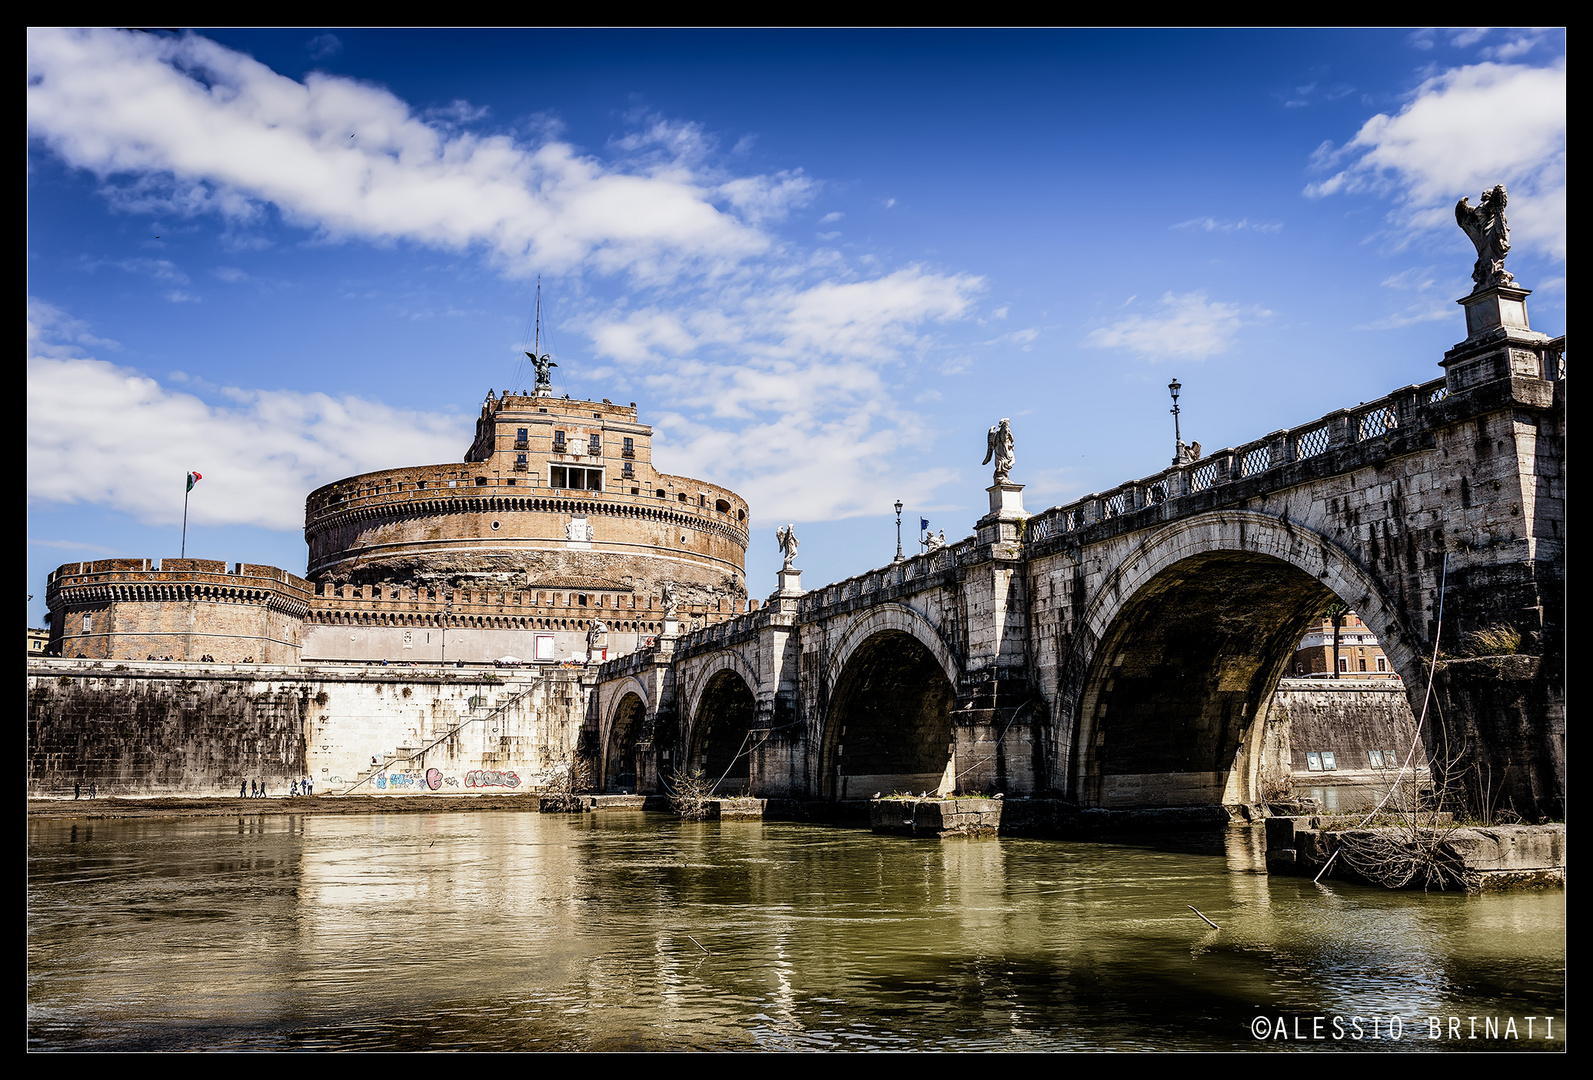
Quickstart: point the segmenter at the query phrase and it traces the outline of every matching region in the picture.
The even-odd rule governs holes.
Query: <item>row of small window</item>
[[[1338,767],[1334,752],[1327,751],[1305,753],[1308,771],[1336,771]],[[1369,766],[1373,768],[1395,768],[1399,766],[1399,760],[1393,751],[1367,750]]]
[[[603,469],[589,469],[566,466],[549,466],[549,485],[554,488],[577,490],[603,491],[604,475]],[[625,480],[634,479],[632,462],[624,462],[621,476]],[[525,471],[528,467],[525,454],[517,455],[516,471]]]
[[[553,448],[555,452],[565,452],[568,444],[565,430],[555,430],[553,440]],[[601,453],[602,446],[600,434],[592,433],[588,439],[588,454],[595,456]],[[515,445],[515,449],[529,449],[529,428],[518,428]],[[623,437],[622,457],[635,457],[634,439],[630,437]]]

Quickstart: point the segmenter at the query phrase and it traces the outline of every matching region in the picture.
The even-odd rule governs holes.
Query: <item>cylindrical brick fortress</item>
[[[749,508],[740,496],[714,484],[655,471],[651,461],[651,428],[637,422],[636,407],[509,393],[484,403],[474,442],[463,463],[392,469],[344,479],[315,490],[307,500],[305,534],[309,549],[308,579],[319,584],[382,584],[420,588],[579,589],[661,598],[668,582],[682,605],[744,600]]]

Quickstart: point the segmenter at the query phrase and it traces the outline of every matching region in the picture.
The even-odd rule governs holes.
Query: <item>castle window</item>
[[[603,471],[599,469],[587,469],[570,466],[549,465],[550,487],[574,490],[603,490]]]
[[[728,514],[731,508],[727,500],[717,500],[715,504],[716,512]]]
[[[625,437],[623,440],[622,457],[634,457],[635,452],[634,447],[634,439],[631,437]]]
[[[634,467],[633,463],[629,461],[624,461],[622,471],[623,477],[628,479],[634,477]]]
[[[655,495],[659,498],[666,498],[666,492],[662,489],[657,489]]]
[[[601,440],[599,434],[594,433],[589,436],[589,453],[595,456],[601,454]]]
[[[515,445],[515,449],[524,449],[528,447],[528,429],[523,427],[517,429]]]
[[[526,452],[517,453],[514,465],[515,471],[528,471],[528,456]]]
[[[91,631],[92,625],[92,616],[86,612],[82,617],[82,632],[87,633]]]
[[[555,452],[562,453],[565,451],[566,441],[566,432],[557,429],[554,433],[554,440],[553,447]]]
[[[477,477],[475,480],[475,486],[487,486],[489,480],[485,477]]]
[[[678,501],[682,503],[687,503],[687,495],[684,491],[678,494]]]

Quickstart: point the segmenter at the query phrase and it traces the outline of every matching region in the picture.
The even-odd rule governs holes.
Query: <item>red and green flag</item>
[[[187,473],[185,493],[191,492],[196,483],[202,479],[202,475],[196,471],[191,471]]]

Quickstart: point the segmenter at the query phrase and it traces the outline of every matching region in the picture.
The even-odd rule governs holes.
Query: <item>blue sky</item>
[[[1512,273],[1528,288],[1535,329],[1564,332],[1565,56],[1561,31],[311,31],[29,32],[28,373],[29,625],[41,625],[45,574],[69,559],[177,555],[185,470],[206,475],[189,504],[189,555],[304,569],[303,497],[317,485],[361,471],[460,459],[485,391],[530,383],[521,366],[538,274],[558,393],[639,403],[662,469],[731,485],[752,503],[751,592],[773,590],[777,525],[796,521],[810,587],[887,562],[896,549],[892,504],[900,497],[909,552],[920,516],[959,539],[985,509],[984,430],[1009,416],[1031,512],[1158,471],[1172,455],[1166,383],[1180,379],[1185,434],[1216,450],[1439,375],[1442,352],[1461,338],[1473,251],[1453,222],[1454,201],[1502,181],[1511,189]]]

